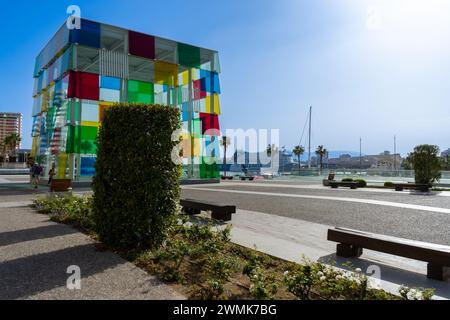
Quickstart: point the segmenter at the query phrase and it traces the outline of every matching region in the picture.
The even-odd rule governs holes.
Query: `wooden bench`
[[[432,186],[428,184],[424,184],[406,183],[395,183],[394,186],[395,190],[398,191],[402,191],[405,189],[411,189],[424,192],[428,192],[431,187]]]
[[[213,219],[225,221],[232,221],[232,214],[236,213],[236,206],[219,204],[217,203],[203,201],[190,199],[181,199],[180,203],[186,213],[192,215],[201,213],[201,211],[211,211],[211,216]]]
[[[336,255],[342,257],[348,258],[353,257],[359,257],[363,252],[363,248],[427,262],[427,277],[436,280],[444,280],[450,276],[450,246],[441,245],[382,235],[344,228],[337,228],[333,229],[329,229],[327,238],[329,241],[338,242],[337,246]]]
[[[242,176],[241,175],[240,180],[244,181],[247,180],[252,181],[254,180],[254,176]]]
[[[51,181],[50,188],[50,192],[67,192],[71,190],[71,179],[54,179]]]
[[[329,181],[329,186],[331,186],[331,188],[338,188],[339,186],[346,187],[350,187],[352,189],[357,189],[358,185],[358,183],[356,182],[350,182],[340,181],[342,182],[334,181]]]

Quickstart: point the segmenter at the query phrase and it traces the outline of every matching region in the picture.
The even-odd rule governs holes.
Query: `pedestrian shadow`
[[[373,261],[362,258],[344,258],[338,256],[334,253],[319,258],[319,262],[335,266],[347,270],[351,271],[355,268],[359,268],[365,272],[372,266],[376,266],[380,268],[380,280],[390,282],[399,285],[405,285],[409,287],[433,288],[436,290],[435,295],[448,299],[450,299],[450,286],[448,281],[439,281],[427,278],[425,274],[418,273],[383,264],[377,261]],[[372,274],[366,274],[369,276]]]
[[[53,225],[48,225],[40,227],[6,232],[0,233],[0,247],[3,246],[29,241],[43,239],[54,238],[60,236],[72,234],[79,232],[73,228],[64,225],[56,224]]]
[[[83,291],[83,279],[102,272],[107,269],[126,263],[127,262],[115,254],[107,251],[97,251],[94,244],[87,244],[59,250],[30,256],[7,261],[0,263],[0,299],[4,300],[24,298],[59,287],[66,288],[68,278],[71,274],[67,274],[68,267],[74,265],[79,267],[81,271],[81,285]],[[97,288],[101,291],[102,288]]]

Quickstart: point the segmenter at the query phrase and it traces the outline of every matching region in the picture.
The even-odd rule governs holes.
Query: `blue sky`
[[[156,1],[142,0],[76,1],[51,0],[47,1],[19,1],[1,4],[0,17],[1,36],[0,61],[1,111],[18,111],[24,114],[23,147],[30,147],[30,138],[34,58],[66,18],[67,5],[75,4],[81,7],[83,17],[218,50],[221,58],[222,109],[221,128],[266,129],[279,128],[281,144],[291,148],[298,143],[309,106],[313,105],[313,145],[323,144],[330,150],[359,150],[359,136],[363,139],[363,153],[368,154],[393,149],[393,136],[397,135],[397,149],[403,154],[411,150],[416,144],[427,143],[437,144],[443,149],[450,148],[450,41],[450,3],[444,0],[297,0],[209,1],[197,0]]]

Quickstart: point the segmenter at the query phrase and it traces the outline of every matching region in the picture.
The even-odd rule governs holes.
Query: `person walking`
[[[43,168],[37,163],[33,166],[32,181],[33,179],[34,188],[37,189],[40,182],[40,176],[42,172]]]
[[[33,177],[34,177],[33,175],[35,168],[34,169],[35,164],[30,164],[29,167],[29,184],[32,185],[33,183]]]
[[[53,179],[53,178],[56,174],[55,168],[55,164],[53,163],[51,168],[49,172],[48,173],[49,178],[48,181],[48,185],[51,185],[51,183]]]

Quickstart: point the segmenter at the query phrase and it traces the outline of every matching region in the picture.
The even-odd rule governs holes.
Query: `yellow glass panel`
[[[81,124],[83,126],[95,127],[99,127],[100,125],[100,123],[99,122],[87,121],[82,121]]]
[[[172,87],[174,87],[178,86],[178,65],[165,62],[161,61],[156,61],[155,64],[155,83]]]
[[[189,72],[190,71],[186,70],[182,72],[182,85],[187,85],[189,82]]]
[[[206,113],[220,115],[220,106],[219,97],[218,93],[213,95],[214,107],[212,111],[211,104],[211,96],[206,97]]]
[[[219,115],[221,114],[220,109],[219,96],[218,94],[214,94],[214,114]]]
[[[206,108],[205,112],[207,113],[211,113],[211,99],[209,96],[205,98],[206,102]]]
[[[32,157],[36,157],[37,153],[38,143],[39,143],[38,141],[38,137],[33,137],[32,140],[32,146],[31,155]]]
[[[200,156],[201,154],[201,140],[197,138],[192,138],[191,141],[191,152],[192,150],[191,156],[196,157]]]
[[[42,92],[41,107],[41,112],[46,112],[48,108],[48,105],[49,99],[47,90],[43,90]]]
[[[65,153],[60,153],[58,156],[57,178],[58,179],[64,179],[66,175],[66,171],[68,155]]]

